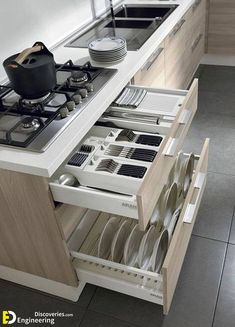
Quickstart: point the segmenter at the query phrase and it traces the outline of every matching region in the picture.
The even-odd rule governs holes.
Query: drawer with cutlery
[[[71,255],[74,259],[73,263],[82,287],[87,283],[89,283],[146,300],[163,306],[164,314],[168,313],[190,238],[197,213],[206,183],[206,179],[208,160],[209,141],[207,138],[200,155],[186,154],[179,152],[173,163],[169,176],[164,185],[164,189],[156,204],[146,231],[142,230],[138,222],[125,216],[115,215],[88,209],[79,224],[69,239],[68,244]]]
[[[195,79],[189,91],[151,89],[133,86],[126,87],[120,95],[90,130],[51,179],[50,186],[55,201],[83,207],[137,219],[141,229],[145,229],[148,224],[157,201],[167,180],[177,155],[181,148],[192,120],[197,109],[197,101],[198,81]]]

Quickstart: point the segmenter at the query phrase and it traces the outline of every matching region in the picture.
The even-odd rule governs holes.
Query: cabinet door
[[[205,39],[206,17],[206,0],[196,0],[192,6],[192,13],[190,21],[191,27],[188,33],[187,43],[185,56],[191,60],[184,60],[189,64],[186,66],[186,70],[185,89],[189,85],[205,51]]]
[[[191,58],[187,58],[185,54],[187,46],[187,41],[189,30],[189,24],[191,13],[190,9],[184,16],[177,24],[173,30],[166,39],[165,44],[165,70],[166,86],[170,88],[177,88],[179,89],[184,87],[187,65],[188,67],[188,62]]]
[[[208,53],[234,54],[235,54],[235,0],[210,0],[209,15],[209,20],[208,43]]]
[[[164,87],[165,85],[165,80],[164,59],[164,44],[161,44],[159,48],[152,54],[148,60],[144,65],[137,73],[134,77],[134,84],[138,85],[142,85],[152,87]]]

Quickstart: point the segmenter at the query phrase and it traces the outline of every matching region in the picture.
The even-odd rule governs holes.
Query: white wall
[[[35,41],[43,41],[49,48],[92,18],[92,14],[90,6],[90,0],[8,0],[6,1],[2,1],[0,12],[0,81],[5,78],[5,73],[2,64],[5,58],[22,50],[33,45]],[[94,0],[95,2],[97,11],[103,10],[107,0]]]

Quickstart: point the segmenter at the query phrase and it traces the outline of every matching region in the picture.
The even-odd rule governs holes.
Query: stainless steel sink
[[[96,39],[111,36],[115,36],[125,38],[127,42],[127,47],[129,51],[135,51],[139,49],[176,8],[178,5],[133,5],[130,4],[126,5],[122,5],[115,9],[114,14],[115,18],[114,23],[110,15],[98,22],[84,33],[82,35],[78,36],[65,46],[67,47],[86,48],[90,42]]]
[[[112,21],[108,23],[108,24],[103,27],[106,28],[118,28],[139,29],[144,29],[150,26],[153,22],[151,19],[151,21],[141,20],[115,20],[114,22]]]
[[[151,5],[137,5],[139,6],[133,5],[123,5],[115,12],[115,17],[136,18],[144,18],[161,19],[165,18],[166,14],[168,16],[175,8],[175,6]]]

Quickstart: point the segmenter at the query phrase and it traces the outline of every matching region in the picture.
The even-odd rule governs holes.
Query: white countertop
[[[145,0],[130,0],[126,3],[143,3],[180,4],[177,8],[138,51],[131,51],[121,63],[108,67],[119,69],[116,74],[81,113],[58,137],[44,153],[35,153],[20,149],[10,148],[11,147],[0,146],[0,168],[48,177],[52,175],[76,146],[82,138],[117,96],[135,74],[142,66],[156,49],[192,4],[196,0],[180,0],[176,1],[172,0],[167,1]],[[88,49],[72,48],[65,48],[63,45],[54,51],[55,61],[61,64],[71,58],[74,62],[81,63],[89,60]]]

